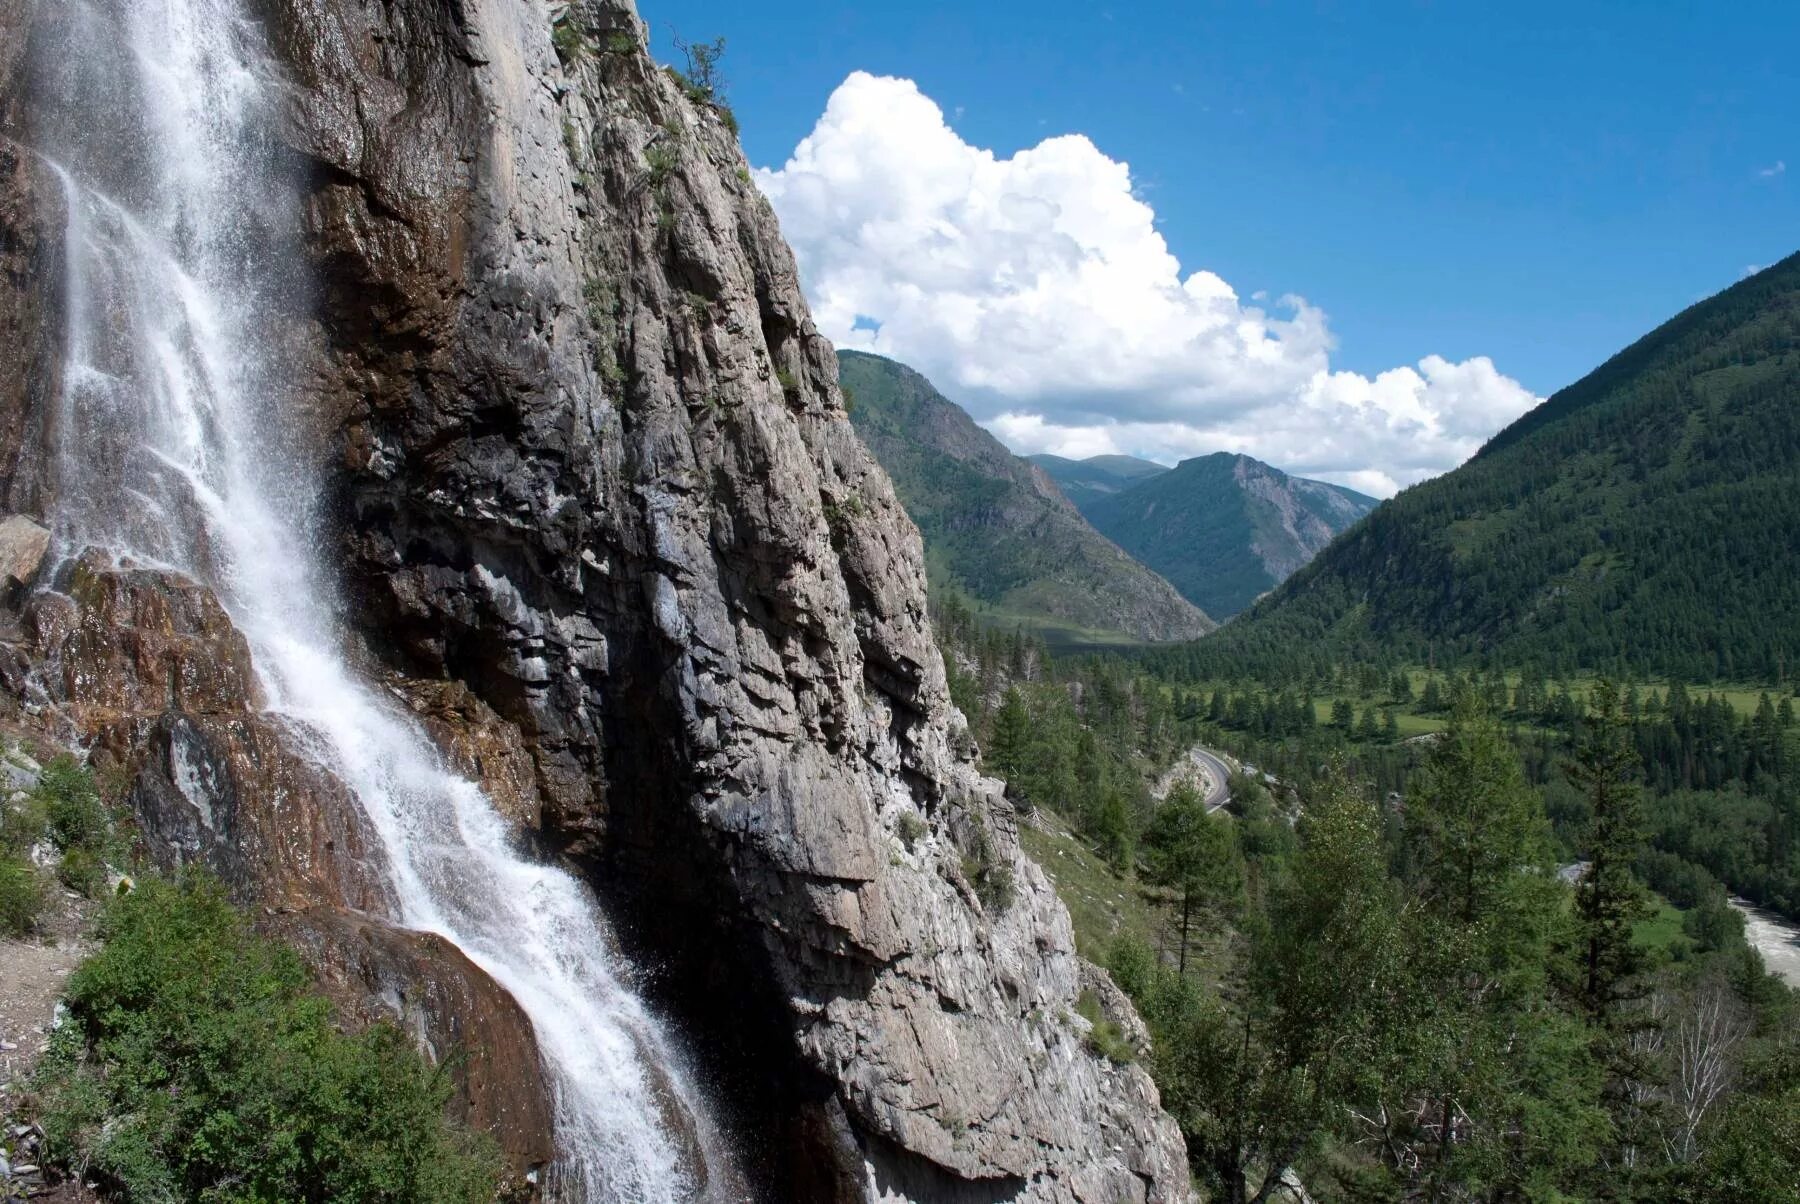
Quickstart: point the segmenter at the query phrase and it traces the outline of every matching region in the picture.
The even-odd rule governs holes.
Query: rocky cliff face
[[[257,0],[293,89],[284,136],[304,185],[317,306],[295,305],[288,354],[334,503],[333,523],[364,659],[548,855],[571,857],[606,896],[737,1117],[745,1177],[774,1199],[1174,1201],[1186,1197],[1183,1147],[1145,1074],[1092,1055],[1073,1009],[1081,972],[1063,907],[1018,847],[1009,804],[976,770],[927,624],[920,538],[844,415],[832,347],[812,328],[788,251],[720,113],[652,64],[630,0]],[[451,948],[380,924],[382,884],[366,867],[354,800],[261,711],[241,640],[203,588],[90,555],[64,569],[11,620],[0,675],[18,705],[133,775],[132,797],[165,859],[207,859],[282,919],[340,994],[399,1012],[424,1040],[485,1050],[464,1077],[469,1115],[500,1128],[520,1168],[542,1162],[548,1122],[528,1026],[498,989]],[[0,0],[0,115],[0,359],[0,473],[11,509],[54,514],[55,193],[31,164],[27,71],[12,54],[58,0]]]

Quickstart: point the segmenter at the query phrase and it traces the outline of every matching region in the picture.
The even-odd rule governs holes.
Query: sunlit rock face
[[[292,456],[325,481],[322,536],[346,594],[344,641],[357,671],[408,709],[454,769],[479,783],[523,840],[580,868],[603,897],[737,1133],[732,1189],[780,1199],[1183,1201],[1187,1182],[1182,1144],[1144,1072],[1095,1057],[1074,1007],[1082,977],[1066,914],[1042,874],[1020,854],[1010,804],[974,768],[928,624],[920,539],[845,417],[832,347],[813,329],[787,248],[722,116],[652,64],[629,2],[577,0],[557,33],[537,0],[259,0],[256,7],[287,78],[280,140],[302,190],[302,241],[312,286],[270,334],[301,412]],[[543,1162],[548,1115],[528,1021],[456,950],[366,919],[385,906],[357,803],[262,711],[243,638],[192,582],[91,558],[67,565],[16,621],[5,681],[120,765],[164,857],[206,859],[310,952],[333,993],[395,1014],[435,1048],[476,1033],[491,1056],[464,1072],[465,1113],[500,1130],[516,1168]],[[25,334],[0,348],[0,472],[12,509],[43,514],[56,494],[41,397],[12,383],[30,362],[56,362],[54,312],[15,262],[56,259],[42,182],[4,150],[29,139],[31,115],[11,111],[0,153],[0,320]],[[982,862],[1012,890],[978,892],[969,867]],[[19,21],[52,1],[0,0],[0,16]]]

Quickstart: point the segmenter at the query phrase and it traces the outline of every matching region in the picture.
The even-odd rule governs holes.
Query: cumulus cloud
[[[815,318],[837,345],[889,355],[920,369],[1018,451],[1082,455],[1122,451],[1167,461],[1217,450],[1242,451],[1289,469],[1384,493],[1452,467],[1538,399],[1479,356],[1456,364],[1434,355],[1371,377],[1332,368],[1333,340],[1325,314],[1298,295],[1247,301],[1210,270],[1185,271],[1155,227],[1155,212],[1134,190],[1130,169],[1078,134],[1052,137],[1006,158],[962,141],[914,82],[858,72],[836,89],[819,121],[784,166],[757,174],[795,249]]]

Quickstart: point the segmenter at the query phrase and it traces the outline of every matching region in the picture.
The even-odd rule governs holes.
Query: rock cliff
[[[1020,848],[999,784],[979,777],[928,626],[920,538],[844,415],[833,350],[813,327],[773,214],[755,189],[724,113],[652,62],[630,0],[256,0],[292,89],[282,137],[302,186],[316,294],[297,289],[284,352],[332,503],[330,521],[364,670],[406,700],[452,761],[482,782],[530,840],[585,869],[734,1115],[744,1177],[770,1199],[1178,1201],[1187,1195],[1183,1146],[1144,1072],[1093,1055],[1074,1007],[1082,975],[1064,908]],[[498,1128],[521,1169],[546,1159],[547,1111],[528,1025],[491,981],[443,942],[386,927],[354,800],[259,704],[244,642],[202,586],[90,553],[66,564],[7,621],[0,673],[13,705],[131,775],[131,799],[165,860],[207,859],[306,949],[333,991],[400,1014],[428,1045],[481,1050],[464,1074],[468,1115]],[[0,1],[0,413],[0,480],[9,509],[55,517],[56,195],[30,157],[29,65],[16,54],[61,0]]]

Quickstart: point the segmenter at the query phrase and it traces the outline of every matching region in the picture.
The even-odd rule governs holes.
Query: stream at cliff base
[[[298,326],[311,292],[299,252],[300,196],[274,141],[282,83],[263,50],[263,32],[229,0],[56,0],[55,45],[33,48],[49,64],[39,148],[63,183],[68,212],[67,341],[55,537],[64,556],[95,545],[121,559],[178,571],[211,585],[249,642],[270,709],[294,720],[307,755],[352,788],[383,848],[401,926],[443,935],[514,995],[533,1023],[554,1091],[561,1158],[550,1179],[553,1198],[650,1204],[705,1198],[711,1151],[704,1103],[668,1033],[633,991],[588,891],[567,873],[520,856],[507,826],[478,786],[451,773],[410,717],[360,679],[343,656],[344,630],[313,522],[319,491],[294,451],[295,402],[281,375],[282,333]]]

